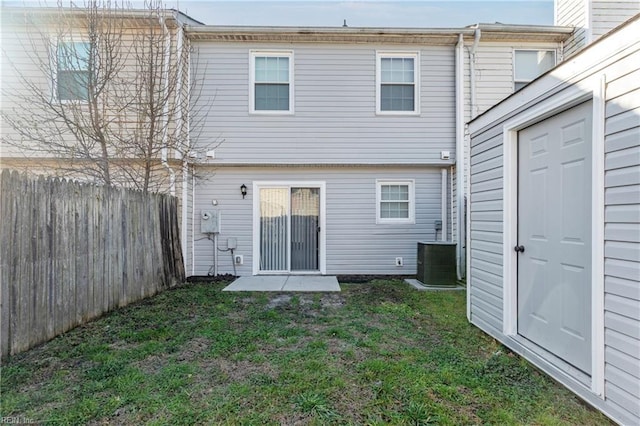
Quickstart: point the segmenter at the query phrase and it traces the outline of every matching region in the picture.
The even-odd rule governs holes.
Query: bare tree
[[[109,1],[90,0],[81,7],[59,5],[56,9],[26,11],[24,17],[28,33],[22,52],[38,73],[22,72],[26,65],[13,61],[3,45],[3,54],[17,76],[18,87],[2,87],[2,121],[13,130],[2,134],[2,143],[37,158],[55,159],[58,173],[102,183],[129,186],[145,191],[166,191],[174,188],[174,171],[184,166],[184,161],[195,161],[189,151],[188,123],[191,103],[196,85],[189,77],[189,63],[193,54],[174,11],[166,10],[160,1],[146,1],[142,9],[121,6]]]

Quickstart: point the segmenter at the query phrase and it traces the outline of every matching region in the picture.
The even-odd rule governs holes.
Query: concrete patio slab
[[[418,290],[423,291],[456,291],[465,290],[466,287],[460,285],[450,286],[446,286],[426,285],[415,279],[405,279],[405,282]]]
[[[285,291],[312,292],[337,292],[341,291],[339,284],[335,276],[289,276],[285,285]]]
[[[223,291],[281,291],[286,281],[286,277],[280,276],[245,276],[237,279],[228,286],[223,289]]]
[[[315,276],[293,275],[289,276],[277,275],[269,275],[267,276],[247,276],[238,278],[228,286],[223,289],[223,291],[235,291],[276,292],[337,292],[341,291],[336,276]]]

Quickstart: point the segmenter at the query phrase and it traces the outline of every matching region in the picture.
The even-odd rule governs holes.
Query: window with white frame
[[[56,82],[55,93],[58,100],[63,101],[88,101],[88,96],[89,79],[90,73],[89,67],[90,47],[90,43],[83,41],[59,41],[57,45],[56,58],[57,67],[56,72]]]
[[[550,69],[555,66],[556,60],[555,50],[514,50],[514,90],[517,91],[536,78]]]
[[[408,180],[390,181],[384,180],[376,180],[377,204],[377,223],[395,223],[400,224],[415,223],[415,209],[414,207],[415,199],[414,180]]]
[[[251,64],[250,77],[251,81],[250,94],[250,111],[257,113],[268,113],[270,112],[281,113],[293,112],[293,52],[289,51],[277,51],[269,52],[253,51],[251,54]]]
[[[377,52],[377,71],[376,75],[377,97],[376,101],[377,109],[377,113],[388,114],[396,114],[419,113],[419,89],[418,85],[419,75],[419,57],[417,52]]]

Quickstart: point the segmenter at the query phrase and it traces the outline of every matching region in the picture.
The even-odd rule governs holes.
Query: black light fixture
[[[240,187],[240,189],[243,199],[246,197],[247,193],[247,186],[244,184],[243,183]]]

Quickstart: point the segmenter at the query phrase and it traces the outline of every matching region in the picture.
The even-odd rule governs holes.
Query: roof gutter
[[[522,40],[528,40],[558,42],[567,38],[572,32],[572,28],[565,27],[483,24],[478,24],[474,27],[454,28],[386,28],[322,27],[216,26],[187,26],[186,30],[189,37],[195,40],[206,40],[244,42],[303,42],[326,43],[342,42],[347,43],[400,43],[419,44],[423,43],[454,44],[460,34],[469,38],[473,37],[479,27],[485,34],[485,39],[499,41],[505,38],[517,37]]]
[[[379,35],[391,34],[406,35],[456,35],[473,36],[478,28],[484,31],[500,33],[558,33],[570,35],[573,31],[574,27],[554,26],[522,25],[488,24],[476,24],[472,26],[460,28],[403,28],[381,27],[307,27],[285,26],[217,26],[210,25],[194,26],[188,25],[186,29],[191,33],[231,34],[236,33],[254,34],[259,33],[288,34],[356,34]]]

